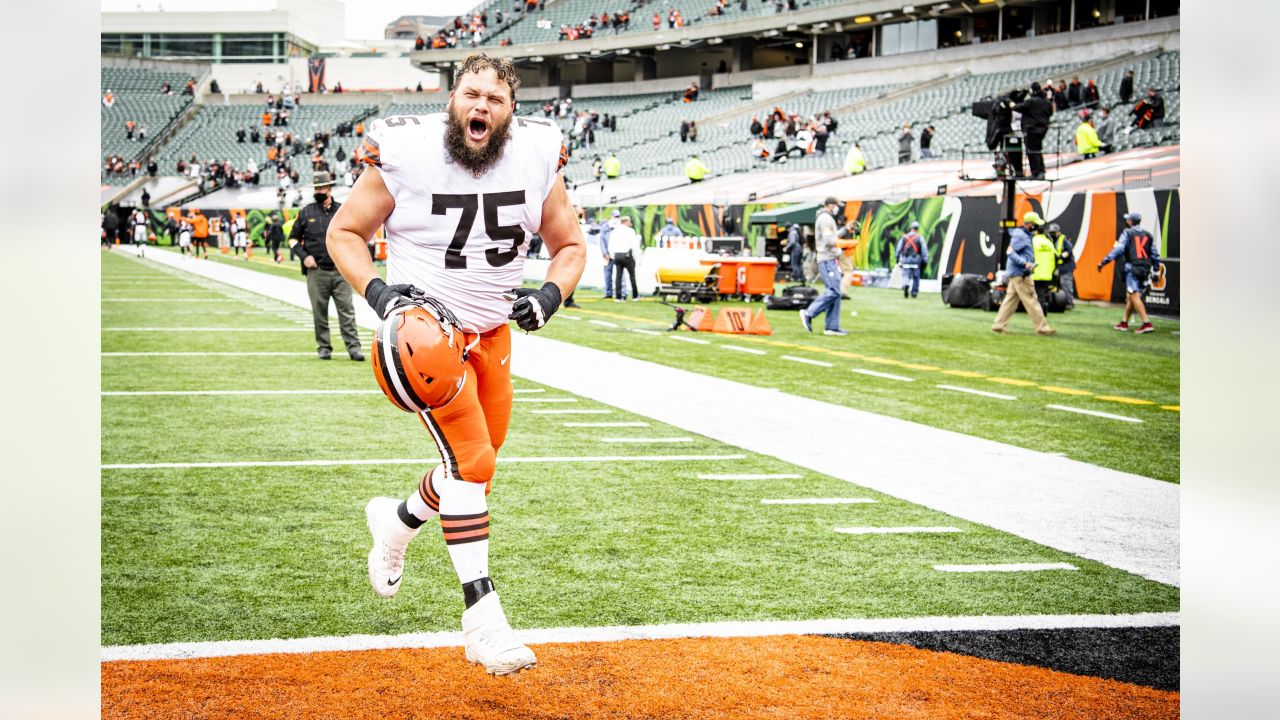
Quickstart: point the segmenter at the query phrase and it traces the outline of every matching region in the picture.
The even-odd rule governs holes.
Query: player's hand
[[[540,289],[516,288],[504,293],[504,298],[514,301],[509,319],[515,320],[518,326],[527,332],[538,330],[545,325],[561,304],[561,293],[558,286],[548,281]]]
[[[313,256],[308,256],[303,259],[303,264],[306,268],[310,269],[314,269],[318,267],[318,266]]]
[[[380,278],[374,278],[367,285],[364,292],[364,297],[372,309],[384,320],[394,308],[408,304],[413,304],[416,300],[427,297],[424,291],[410,284],[400,284],[388,285]]]

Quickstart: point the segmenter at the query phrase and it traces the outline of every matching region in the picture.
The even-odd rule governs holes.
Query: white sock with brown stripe
[[[484,484],[437,477],[433,486],[439,491],[440,503],[440,522],[447,548],[460,582],[466,584],[488,576],[489,520]]]
[[[418,487],[402,504],[401,519],[410,527],[419,527],[426,521],[439,515],[439,506],[440,502],[438,492],[435,487],[443,473],[443,466],[436,466],[423,477]]]

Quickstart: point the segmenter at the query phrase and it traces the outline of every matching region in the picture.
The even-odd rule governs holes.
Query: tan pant
[[[1023,305],[1032,321],[1037,332],[1043,332],[1051,330],[1047,322],[1036,295],[1033,280],[1028,276],[1010,277],[1006,284],[1006,294],[998,312],[995,322],[992,326],[993,330],[1003,330],[1016,311],[1019,301]]]

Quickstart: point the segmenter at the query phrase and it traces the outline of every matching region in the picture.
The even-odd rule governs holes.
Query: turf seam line
[[[624,641],[709,637],[757,637],[787,635],[828,635],[861,633],[1106,628],[1179,627],[1179,613],[1138,613],[1130,614],[988,616],[946,616],[899,618],[821,619],[793,621],[731,621],[661,625],[560,628],[517,630],[516,635],[527,644]],[[461,647],[462,632],[430,632],[380,636],[363,635],[251,640],[233,640],[113,646],[102,647],[101,662],[186,659],[279,653],[294,654],[390,649]]]

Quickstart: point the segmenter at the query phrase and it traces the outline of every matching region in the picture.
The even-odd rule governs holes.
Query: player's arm
[[[546,276],[547,280],[539,290],[523,288],[513,289],[508,296],[515,300],[510,318],[516,321],[518,326],[527,332],[542,328],[559,307],[562,299],[574,291],[584,269],[586,256],[585,242],[567,194],[562,174],[557,173],[550,192],[543,203],[541,227],[539,231],[552,258]]]
[[[358,291],[382,319],[392,308],[424,293],[411,285],[387,285],[380,277],[368,252],[368,242],[394,209],[395,203],[376,166],[370,165],[365,168],[346,201],[340,207],[330,223],[326,236],[327,249],[337,268],[350,285]]]

